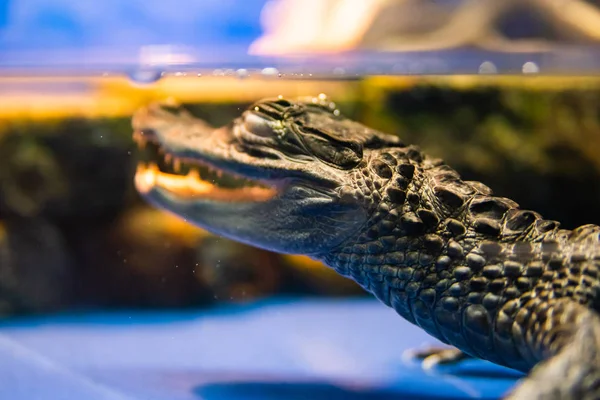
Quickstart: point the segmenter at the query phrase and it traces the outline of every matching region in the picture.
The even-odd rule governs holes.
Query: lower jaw
[[[238,202],[242,203],[255,202],[265,202],[275,197],[278,193],[277,189],[260,187],[224,188],[203,180],[199,177],[198,173],[193,171],[186,175],[178,175],[162,172],[155,166],[147,166],[143,164],[139,164],[135,176],[135,186],[139,193],[145,195],[149,194],[153,189],[161,189],[171,194],[184,201],[202,200],[226,202]]]

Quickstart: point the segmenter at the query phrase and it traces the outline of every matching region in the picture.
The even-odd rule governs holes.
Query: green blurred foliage
[[[597,89],[541,90],[521,89],[512,87],[482,86],[471,89],[456,89],[450,86],[419,85],[405,90],[386,89],[375,95],[376,101],[364,102],[358,116],[365,124],[386,132],[398,134],[405,142],[416,144],[433,156],[442,158],[466,178],[483,181],[500,195],[513,198],[526,208],[531,208],[560,221],[568,228],[587,223],[600,223],[600,214],[596,206],[600,200],[600,93]]]
[[[91,120],[72,118],[46,121],[18,120],[4,121],[0,127],[0,305],[0,313],[42,312],[64,306],[177,307],[205,305],[220,301],[244,301],[257,297],[285,293],[327,295],[353,295],[361,292],[338,275],[324,274],[322,268],[293,265],[280,257],[227,241],[198,239],[196,233],[172,235],[172,222],[162,219],[159,209],[138,217],[135,213],[145,206],[132,186],[138,151],[131,138],[130,118],[106,118]],[[407,143],[416,144],[432,156],[441,157],[466,179],[483,181],[499,195],[509,197],[570,228],[587,223],[600,223],[600,102],[599,89],[536,90],[488,85],[461,90],[450,85],[419,85],[402,88],[369,86],[369,80],[356,86],[362,95],[357,99],[333,99],[344,114],[374,128],[400,136]],[[249,104],[186,104],[191,112],[215,126],[224,125],[240,114]],[[252,262],[239,264],[240,252],[251,254]],[[24,255],[38,253],[38,258]]]

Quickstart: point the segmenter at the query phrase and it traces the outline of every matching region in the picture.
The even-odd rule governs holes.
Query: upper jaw
[[[175,112],[166,109],[164,103],[154,103],[139,109],[132,117],[132,127],[134,131],[134,139],[138,141],[148,140],[159,145],[163,151],[177,157],[184,158],[189,153],[205,154],[204,161],[209,162],[213,152],[222,152],[225,147],[221,142],[223,138],[217,129],[194,117],[185,110],[179,110]]]
[[[206,165],[225,172],[261,182],[271,186],[280,188],[291,181],[309,181],[314,185],[332,187],[336,186],[340,178],[336,172],[317,162],[300,162],[281,159],[256,158],[236,148],[243,140],[238,134],[245,129],[245,117],[250,114],[245,113],[230,124],[219,128],[213,127],[182,109],[176,107],[172,104],[154,103],[137,110],[132,119],[132,127],[134,131],[134,139],[139,142],[150,141],[159,145],[164,152],[186,162]]]
[[[261,179],[259,174],[248,174],[248,169],[245,160],[240,160],[239,154],[235,149],[235,138],[232,134],[230,126],[216,128],[193,116],[184,110],[180,110],[175,113],[165,108],[163,103],[154,103],[138,110],[132,118],[133,136],[138,143],[148,141],[153,142],[159,146],[162,152],[191,164],[201,164],[230,173],[253,179]]]
[[[177,165],[184,164],[206,166],[213,170],[220,176],[221,172],[256,181],[253,177],[242,173],[239,163],[232,155],[232,136],[227,127],[216,129],[195,118],[185,111],[166,109],[162,104],[155,104],[139,109],[133,116],[132,123],[135,141],[142,145],[149,141],[158,145],[160,152],[164,153],[167,166],[172,165],[175,172],[179,172]],[[136,189],[148,199],[158,201],[162,198],[172,200],[162,205],[168,208],[176,201],[213,202],[265,202],[278,195],[279,189],[269,182],[266,187],[243,187],[236,189],[228,189],[216,184],[214,180],[204,180],[197,170],[192,170],[186,175],[162,172],[155,164],[140,163],[135,178]],[[160,196],[161,191],[168,197]]]

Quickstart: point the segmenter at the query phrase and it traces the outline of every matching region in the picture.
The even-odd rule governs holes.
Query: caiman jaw
[[[179,158],[167,152],[158,143],[160,152],[164,154],[165,163],[170,164],[175,172],[179,172],[183,163],[191,168],[187,175],[183,175],[161,171],[156,163],[138,163],[135,179],[136,189],[143,195],[149,194],[152,190],[159,189],[167,192],[181,200],[202,200],[222,202],[264,202],[273,198],[278,192],[275,188],[260,186],[244,186],[237,188],[229,188],[221,187],[202,178],[198,170],[193,167],[206,167],[210,170],[216,171],[217,176],[229,175],[234,176],[204,164],[194,159],[185,159]],[[135,131],[133,137],[140,148],[144,148],[148,142],[158,144],[151,134],[139,131]],[[236,180],[246,183],[256,183],[244,177],[235,176]]]
[[[214,234],[257,247],[286,254],[303,254],[320,257],[339,245],[365,224],[367,212],[352,194],[352,168],[362,157],[362,140],[366,128],[358,125],[359,138],[349,140],[345,135],[351,125],[323,105],[308,106],[305,101],[295,102],[278,98],[266,100],[250,107],[229,124],[216,128],[197,118],[178,104],[154,103],[139,109],[132,118],[133,138],[141,147],[148,144],[140,159],[151,158],[156,164],[140,163],[135,179],[137,189],[147,202]],[[190,166],[200,172],[187,172]]]

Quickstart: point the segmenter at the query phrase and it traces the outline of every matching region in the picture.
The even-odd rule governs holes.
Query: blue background
[[[93,47],[129,48],[144,45],[167,44],[197,46],[225,44],[246,47],[261,33],[260,12],[266,0],[209,0],[195,1],[173,0],[101,0],[0,0],[0,51],[30,49],[67,49]]]
[[[0,326],[0,398],[15,400],[97,400],[232,400],[267,399],[356,400],[497,398],[515,383],[518,373],[481,361],[469,361],[454,367],[442,367],[426,373],[416,361],[403,359],[404,350],[436,343],[418,328],[406,322],[374,299],[346,300],[301,300],[281,299],[251,305],[223,307],[202,312],[154,313],[127,312],[31,318],[5,323]]]
[[[546,53],[495,53],[484,51],[443,50],[439,52],[407,53],[366,53],[319,56],[303,59],[280,57],[252,57],[247,54],[248,46],[261,35],[260,13],[267,0],[11,0],[0,0],[0,68],[25,72],[27,68],[58,68],[64,73],[97,69],[102,71],[125,72],[139,67],[141,49],[145,46],[173,46],[175,53],[189,56],[189,61],[180,65],[210,68],[243,68],[286,67],[301,68],[331,76],[334,69],[343,66],[347,74],[361,75],[379,73],[404,74],[477,74],[480,64],[492,61],[501,73],[521,74],[524,63],[535,62],[544,74],[597,74],[600,63],[600,53],[597,47],[574,47]]]

